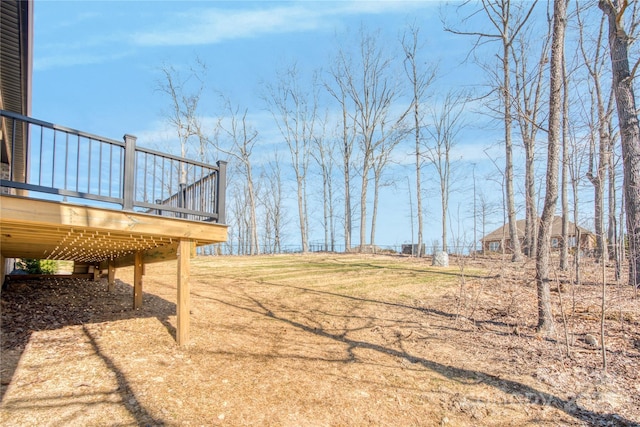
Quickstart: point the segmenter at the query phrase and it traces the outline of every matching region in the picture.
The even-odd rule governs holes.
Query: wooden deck
[[[213,223],[172,218],[140,213],[91,207],[12,196],[2,195],[0,199],[1,216],[0,225],[2,231],[0,242],[3,253],[7,252],[13,257],[43,259],[55,259],[72,260],[85,263],[94,263],[110,259],[117,260],[118,266],[133,265],[132,256],[134,252],[142,251],[146,262],[169,259],[172,252],[175,258],[177,243],[182,239],[187,239],[197,246],[226,241],[226,226]]]
[[[195,247],[227,241],[227,226],[214,223],[166,217],[149,214],[76,205],[15,196],[0,195],[0,266],[4,267],[4,258],[23,258],[71,260],[92,265],[108,276],[109,284],[114,283],[116,268],[134,265],[134,282],[133,308],[139,308],[142,302],[142,280],[145,264],[155,262],[176,259],[178,263],[177,292],[178,327],[176,336],[179,346],[189,341],[189,260],[195,253]],[[8,272],[0,271],[1,278]]]
[[[134,310],[142,305],[142,281],[145,263],[174,259],[178,261],[177,294],[178,327],[176,337],[179,344],[185,344],[189,338],[189,261],[198,246],[227,241],[227,229],[225,225],[226,161],[212,165],[137,146],[135,136],[126,135],[119,141],[28,117],[31,113],[33,46],[33,1],[1,0],[0,5],[1,30],[0,49],[2,55],[0,78],[0,283],[5,279],[5,258],[70,260],[93,266],[93,270],[107,275],[111,290],[117,267],[134,265],[133,304]],[[101,206],[117,206],[107,210]]]

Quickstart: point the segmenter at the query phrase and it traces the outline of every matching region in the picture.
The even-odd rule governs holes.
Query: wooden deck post
[[[136,309],[140,308],[142,305],[142,298],[143,294],[142,289],[142,280],[144,272],[143,253],[140,251],[136,251],[134,255],[134,297],[133,308]]]
[[[181,239],[178,248],[178,255],[177,260],[178,264],[177,269],[177,323],[176,338],[178,346],[183,346],[187,344],[189,340],[190,310],[190,285],[189,287],[190,273],[191,240],[185,239]]]
[[[133,205],[135,194],[135,163],[136,137],[128,134],[124,136],[125,144],[124,169],[123,178],[123,204],[122,206],[123,210],[133,210]]]
[[[5,273],[6,275],[5,266],[6,262],[4,256],[0,254],[0,289],[4,285]]]
[[[108,261],[108,292],[113,292],[115,289],[115,260],[112,259]]]

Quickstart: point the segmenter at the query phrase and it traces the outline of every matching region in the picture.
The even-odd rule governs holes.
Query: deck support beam
[[[177,321],[176,338],[178,346],[185,346],[189,340],[190,312],[190,263],[192,242],[188,239],[181,239],[178,247],[177,266]]]
[[[107,272],[108,288],[108,292],[113,292],[115,289],[115,274],[116,270],[115,266],[115,262],[112,258],[108,261]]]
[[[142,305],[142,298],[143,294],[142,289],[142,281],[144,272],[143,253],[140,251],[136,251],[134,257],[134,295],[133,308],[136,309],[140,308]]]

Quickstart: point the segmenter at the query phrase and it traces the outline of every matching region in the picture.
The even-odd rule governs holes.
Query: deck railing
[[[0,185],[6,193],[10,188],[15,193],[33,197],[33,193],[54,195],[59,198],[92,201],[105,205],[118,205],[121,209],[186,219],[224,223],[226,175],[226,162],[218,161],[215,166],[136,146],[136,137],[124,135],[124,141],[113,140],[38,120],[0,109],[2,142],[7,141],[10,149],[3,157],[8,156],[9,170],[3,170]]]

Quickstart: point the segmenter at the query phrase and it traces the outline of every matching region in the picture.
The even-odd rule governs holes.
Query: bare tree
[[[451,154],[453,149],[458,141],[458,134],[466,127],[464,112],[469,99],[468,93],[449,91],[439,104],[432,108],[430,114],[431,125],[427,128],[431,137],[426,144],[425,151],[425,157],[434,168],[438,176],[441,201],[442,248],[443,252],[447,252],[447,222],[452,166]]]
[[[176,131],[180,148],[181,157],[186,157],[196,141],[200,142],[198,153],[202,161],[206,160],[205,156],[206,152],[198,134],[200,126],[200,119],[198,110],[201,96],[204,90],[204,76],[206,72],[206,65],[197,58],[196,63],[190,67],[186,76],[182,74],[174,66],[165,65],[160,68],[163,78],[158,84],[158,90],[168,96],[171,104],[169,110],[164,113],[169,123]],[[181,163],[179,173],[179,185],[186,186],[188,172],[186,163]]]
[[[616,152],[615,142],[619,137],[613,129],[612,121],[609,122],[610,129],[609,133],[611,134],[607,169],[608,181],[608,222],[607,231],[608,251],[609,259],[614,259],[616,266],[616,280],[620,280],[620,262],[618,240],[617,191],[616,185],[617,179],[617,168],[619,156]]]
[[[370,243],[375,249],[375,238],[377,215],[379,200],[380,187],[383,185],[390,185],[389,182],[382,183],[382,178],[388,164],[389,164],[392,153],[395,148],[405,136],[407,132],[400,121],[393,123],[389,131],[384,121],[380,124],[380,138],[377,144],[376,150],[373,154],[371,167],[374,177],[374,193],[371,218]]]
[[[530,57],[534,48],[534,40],[541,36],[533,28],[529,31],[523,29],[512,45],[514,68],[515,91],[514,98],[515,117],[518,125],[525,151],[525,214],[524,253],[535,259],[537,247],[538,220],[535,169],[535,145],[538,130],[542,128],[543,114],[543,97],[546,87],[545,72],[548,61],[551,27],[551,20],[548,19],[547,37],[543,37],[538,56],[532,67]]]
[[[240,111],[240,106],[234,106],[228,98],[223,97],[223,102],[225,115],[218,119],[214,138],[207,137],[202,129],[198,125],[198,133],[202,139],[207,141],[219,151],[237,160],[240,174],[245,177],[249,224],[249,254],[255,255],[260,253],[258,238],[257,199],[253,175],[252,154],[257,141],[258,133],[248,122],[247,118],[248,110]]]
[[[563,92],[562,117],[562,161],[561,184],[561,198],[562,214],[561,231],[562,239],[560,251],[560,269],[564,271],[568,270],[569,266],[569,252],[568,229],[569,206],[568,195],[569,165],[570,160],[569,157],[569,86],[566,62],[566,55],[563,55],[562,62],[562,86]],[[577,231],[577,223],[575,228]]]
[[[300,76],[297,66],[293,65],[279,75],[277,86],[267,86],[269,93],[264,98],[283,138],[288,146],[291,158],[291,163],[295,174],[299,223],[302,251],[307,252],[309,248],[308,241],[308,219],[306,189],[306,182],[311,148],[315,135],[314,135],[317,118],[317,85],[311,84],[312,93],[305,93],[300,84]]]
[[[567,11],[567,0],[554,0],[553,25],[550,67],[550,82],[549,105],[547,167],[546,190],[543,211],[541,216],[536,264],[536,276],[538,311],[538,331],[545,333],[553,332],[555,328],[551,309],[550,290],[550,269],[551,229],[555,213],[558,194],[558,166],[561,125],[563,74],[564,43]]]
[[[320,174],[322,181],[322,194],[323,216],[322,220],[324,233],[324,251],[335,250],[334,206],[333,201],[333,185],[334,157],[336,149],[336,139],[328,135],[326,128],[329,119],[326,116],[322,121],[322,131],[314,135],[311,155],[316,162],[320,170]]]
[[[158,90],[168,96],[170,100],[170,108],[164,114],[171,126],[176,130],[180,146],[180,155],[185,158],[194,139],[198,136],[199,121],[198,110],[200,99],[204,89],[204,75],[207,69],[203,62],[196,60],[196,64],[190,68],[186,76],[180,73],[174,66],[164,65],[160,68],[163,78],[158,84]]]
[[[576,132],[572,130],[573,125],[569,121],[568,138],[568,159],[567,164],[571,187],[573,206],[572,213],[573,221],[576,227],[575,231],[576,235],[575,239],[576,243],[576,248],[573,261],[574,265],[575,283],[581,284],[581,257],[582,253],[581,240],[582,238],[580,230],[577,226],[580,218],[579,211],[579,198],[580,194],[579,189],[582,179],[586,174],[584,170],[587,154],[586,144],[589,143],[585,140],[580,141],[575,135]]]
[[[421,149],[422,134],[421,132],[423,116],[422,105],[428,89],[436,78],[436,67],[432,66],[425,69],[419,69],[418,54],[420,53],[419,38],[419,27],[414,23],[407,30],[403,36],[402,43],[405,55],[404,68],[410,84],[412,96],[413,124],[413,128],[415,136],[415,158],[416,190],[417,210],[416,214],[418,222],[417,248],[417,257],[423,256],[422,252],[423,240],[423,220],[422,197],[422,166],[424,161]]]
[[[340,152],[342,160],[341,164],[343,173],[344,195],[344,226],[345,252],[351,250],[352,226],[351,189],[351,176],[352,160],[355,137],[355,129],[354,118],[349,114],[348,79],[351,67],[349,58],[342,49],[338,49],[337,57],[331,69],[330,74],[331,78],[335,84],[335,88],[331,83],[325,83],[325,87],[329,93],[340,105],[340,125],[341,129],[340,144]]]
[[[501,82],[497,85],[499,90],[503,109],[503,114],[505,154],[505,177],[506,205],[513,262],[522,261],[521,245],[517,234],[515,202],[513,184],[513,154],[512,131],[512,104],[510,75],[511,71],[511,48],[514,41],[528,20],[537,4],[537,0],[530,3],[513,2],[509,0],[481,0],[482,9],[476,12],[484,13],[496,32],[470,31],[458,31],[446,26],[445,30],[457,34],[473,36],[477,38],[476,46],[484,40],[500,40],[502,53],[498,55],[501,68]]]
[[[638,24],[635,14],[635,1],[632,11],[631,32],[625,28],[624,17],[630,3],[626,0],[619,2],[615,0],[599,0],[599,6],[608,19],[610,52],[613,80],[621,139],[624,174],[624,193],[629,245],[629,283],[637,287],[640,282],[640,129],[635,101],[633,82],[634,75],[640,61],[636,62],[631,69],[629,62],[629,47],[633,40],[629,36]]]
[[[604,206],[606,182],[606,176],[611,138],[609,131],[609,123],[612,112],[612,104],[613,94],[611,89],[609,96],[609,102],[606,101],[601,81],[605,62],[605,54],[603,42],[604,32],[604,16],[601,22],[592,55],[589,54],[584,34],[584,26],[578,9],[577,15],[580,33],[580,50],[582,54],[584,65],[588,72],[590,87],[592,111],[589,170],[586,174],[594,188],[594,211],[595,229],[597,244],[597,257],[603,261],[607,259],[607,248],[605,236]],[[596,154],[596,139],[598,144],[597,157]]]
[[[494,202],[490,200],[484,192],[485,191],[480,190],[478,196],[478,213],[480,217],[481,225],[481,235],[486,236],[487,232],[486,228],[490,223],[490,217],[501,208]],[[484,244],[482,246],[482,254],[486,256],[486,248]]]
[[[395,129],[401,124],[409,110],[393,117],[392,107],[399,97],[391,67],[393,59],[385,55],[378,42],[378,34],[368,33],[361,28],[358,49],[354,56],[356,63],[351,61],[352,57],[340,48],[336,61],[335,69],[332,73],[339,87],[340,92],[334,92],[334,96],[342,104],[345,127],[345,143],[348,139],[346,124],[351,122],[355,126],[361,163],[358,171],[361,176],[360,199],[360,249],[366,245],[367,213],[367,198],[371,173],[375,157],[382,147],[389,147],[388,138],[395,133]],[[345,191],[349,190],[345,182]],[[351,160],[351,151],[348,156]]]
[[[284,195],[282,178],[282,174],[278,152],[276,151],[273,157],[264,173],[264,177],[266,188],[262,196],[265,209],[265,238],[268,238],[271,243],[270,248],[272,253],[278,253],[282,252],[282,246],[284,225],[286,216],[283,203]]]
[[[239,180],[233,180],[229,179],[230,184],[228,190],[230,197],[229,209],[231,214],[228,220],[231,230],[229,237],[230,242],[236,240],[236,245],[235,252],[240,255],[249,254],[250,242],[248,237],[249,233],[249,227],[250,221],[248,211],[248,206],[246,194],[246,182]],[[230,244],[230,253],[234,254],[233,244]]]
[[[258,194],[259,207],[262,211],[260,216],[261,220],[261,225],[260,229],[262,234],[259,238],[261,245],[261,253],[268,254],[276,253],[275,244],[276,231],[274,230],[273,205],[271,204],[272,200],[269,193],[269,188],[264,191],[259,191]],[[269,178],[264,171],[260,177],[259,182],[269,186],[270,183]]]

